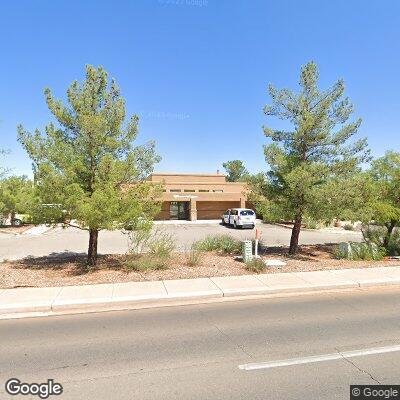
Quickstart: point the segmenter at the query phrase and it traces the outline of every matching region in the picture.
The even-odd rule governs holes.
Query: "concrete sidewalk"
[[[369,286],[400,285],[400,267],[333,270],[306,272],[251,275],[176,280],[136,282],[75,286],[35,288],[0,289],[0,319],[49,315],[70,314],[76,313],[131,309],[221,301],[231,299],[242,299],[260,296],[264,297],[281,295],[350,288],[361,288]]]

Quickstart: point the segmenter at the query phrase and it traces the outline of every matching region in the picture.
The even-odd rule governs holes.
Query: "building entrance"
[[[189,220],[190,208],[189,202],[185,201],[179,202],[174,201],[170,203],[170,219],[173,220]]]

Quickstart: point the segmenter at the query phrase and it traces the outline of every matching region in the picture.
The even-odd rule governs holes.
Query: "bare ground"
[[[16,261],[8,261],[0,264],[0,288],[7,288],[76,285],[169,279],[175,279],[252,274],[245,267],[244,263],[230,255],[221,255],[214,253],[205,253],[197,266],[188,266],[186,253],[176,253],[168,263],[168,268],[161,270],[131,271],[126,265],[131,256],[123,255],[111,255],[99,256],[98,264],[95,269],[86,269],[85,264],[85,254],[75,255],[61,253],[55,256],[28,258]],[[266,268],[265,273],[293,272],[329,269],[360,268],[400,265],[400,260],[385,259],[381,261],[352,261],[335,259],[333,255],[333,245],[311,245],[302,247],[298,255],[291,257],[287,255],[287,248],[278,247],[266,249],[261,256],[265,259],[279,259],[286,262],[286,266]]]
[[[0,225],[0,233],[15,234],[20,234],[34,227],[34,225],[30,224],[24,224],[20,226],[2,225]]]

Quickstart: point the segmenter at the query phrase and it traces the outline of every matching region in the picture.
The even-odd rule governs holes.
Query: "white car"
[[[254,210],[243,208],[235,208],[226,210],[222,217],[222,225],[229,225],[235,227],[233,228],[237,228],[250,227],[252,230],[255,226],[256,215]]]

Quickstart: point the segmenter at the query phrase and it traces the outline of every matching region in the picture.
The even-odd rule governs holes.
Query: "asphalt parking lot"
[[[75,228],[57,228],[40,235],[17,235],[0,234],[0,260],[9,259],[18,259],[30,256],[36,256],[57,255],[61,253],[86,253],[88,243],[88,232]],[[188,249],[194,241],[201,239],[211,234],[229,234],[241,240],[254,238],[255,230],[247,229],[235,229],[223,226],[219,223],[178,224],[155,225],[155,229],[170,233],[175,237],[178,251]],[[343,241],[361,241],[361,234],[357,232],[338,230],[303,230],[300,235],[300,244],[309,244],[336,243]],[[108,254],[126,253],[128,249],[128,237],[120,231],[102,231],[99,235],[99,253]],[[290,239],[291,229],[279,226],[261,223],[256,224],[261,233],[261,241],[268,246],[275,246],[288,245]]]

